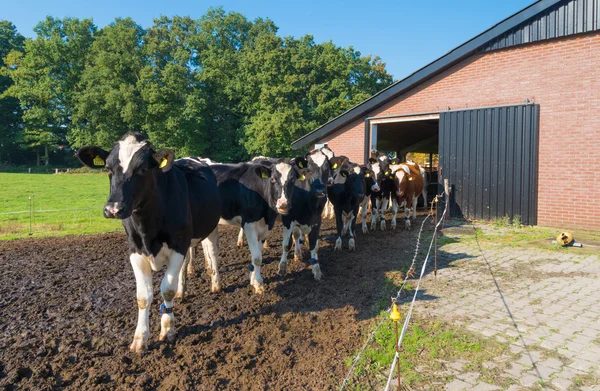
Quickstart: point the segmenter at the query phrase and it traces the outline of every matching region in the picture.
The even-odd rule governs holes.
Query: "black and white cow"
[[[109,152],[94,146],[81,148],[76,155],[88,168],[108,168],[110,183],[110,194],[104,209],[104,217],[121,219],[128,238],[131,264],[136,278],[138,313],[138,323],[130,350],[138,353],[146,348],[149,334],[149,315],[152,298],[152,272],[167,267],[160,289],[164,301],[161,305],[161,331],[158,339],[172,342],[175,338],[173,304],[176,292],[182,296],[184,289],[180,276],[185,254],[193,238],[201,240],[211,236],[219,220],[220,199],[215,176],[207,165],[185,160],[174,161],[173,151],[161,149],[156,152],[146,136],[136,132],[127,132]]]
[[[295,161],[300,173],[292,199],[292,203],[289,213],[282,216],[282,222],[284,227],[282,256],[280,261],[279,274],[284,275],[286,271],[287,256],[291,246],[291,240],[293,234],[295,247],[294,254],[294,260],[302,260],[302,244],[307,234],[311,258],[312,272],[317,281],[322,276],[318,259],[318,241],[322,219],[322,214],[326,201],[326,185],[333,185],[333,171],[343,162],[344,158],[328,157],[330,151],[326,147],[309,152],[306,156],[304,161]]]
[[[368,166],[373,171],[376,177],[375,181],[380,191],[372,191],[370,199],[372,207],[371,208],[371,230],[375,230],[377,226],[377,221],[380,220],[380,228],[383,232],[386,228],[386,223],[384,215],[386,210],[387,210],[393,188],[393,173],[390,168],[390,159],[385,155],[380,155],[376,158],[370,158]],[[366,213],[363,207],[363,233],[366,229]],[[393,221],[392,225],[392,229],[395,229],[395,225]]]
[[[364,199],[366,191],[365,176],[365,168],[353,163],[346,163],[340,173],[335,179],[335,184],[327,188],[328,197],[334,207],[337,231],[337,237],[334,250],[341,250],[342,246],[342,237],[347,231],[350,235],[349,244],[349,250],[355,250],[354,227],[354,221],[358,213],[359,208]]]
[[[294,191],[294,187],[298,174],[289,161],[282,159],[268,164],[256,163],[224,164],[215,164],[209,165],[216,177],[221,199],[221,215],[220,224],[237,226],[243,228],[251,254],[250,275],[250,282],[257,294],[261,294],[265,291],[260,271],[262,263],[262,253],[263,243],[272,227],[278,214],[284,215],[288,213]],[[208,254],[212,258],[216,258],[218,254]]]

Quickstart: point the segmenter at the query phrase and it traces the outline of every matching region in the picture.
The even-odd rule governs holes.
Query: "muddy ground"
[[[282,230],[279,223],[272,232],[269,249],[265,250],[263,274],[266,290],[263,296],[254,295],[248,279],[249,250],[236,248],[237,229],[225,227],[219,244],[223,293],[209,294],[210,281],[204,272],[201,251],[196,252],[197,275],[189,280],[187,298],[175,304],[177,341],[173,346],[158,342],[161,271],[154,274],[154,298],[150,316],[151,330],[149,351],[141,355],[128,352],[137,321],[134,277],[127,256],[126,237],[120,233],[0,242],[0,264],[3,270],[0,285],[0,387],[7,389],[67,389],[80,390],[147,389],[168,390],[183,389],[220,390],[325,390],[338,388],[347,370],[346,361],[361,345],[378,310],[376,302],[387,298],[384,287],[386,273],[400,268],[412,258],[417,231],[423,216],[419,216],[412,232],[400,230],[356,235],[357,252],[348,252],[345,238],[343,252],[333,252],[334,221],[326,221],[321,233],[320,259],[324,278],[318,283],[308,268],[308,250],[303,263],[293,261],[291,252],[286,277],[280,278],[277,273]],[[426,223],[425,237],[430,236],[433,226]]]

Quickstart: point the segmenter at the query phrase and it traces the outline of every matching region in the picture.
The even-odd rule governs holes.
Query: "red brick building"
[[[365,163],[371,150],[397,153],[401,157],[407,152],[439,153],[441,175],[454,185],[454,210],[467,217],[479,219],[519,215],[525,223],[552,226],[600,229],[600,210],[594,203],[600,193],[600,76],[600,0],[540,0],[496,25],[404,79],[397,82],[293,143],[294,148],[327,144],[338,155],[347,155],[353,162]]]

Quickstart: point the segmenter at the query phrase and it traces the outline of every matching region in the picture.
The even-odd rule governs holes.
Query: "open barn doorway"
[[[409,158],[427,170],[428,175],[428,206],[437,193],[439,152],[439,114],[426,114],[380,118],[374,118],[370,120],[371,130],[371,153],[385,153],[391,158],[398,157],[402,162]],[[419,206],[424,206],[423,199],[419,198]]]

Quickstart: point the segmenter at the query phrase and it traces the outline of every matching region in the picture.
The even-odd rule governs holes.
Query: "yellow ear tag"
[[[300,161],[299,160],[298,165],[300,168],[304,168],[304,166],[302,162]]]
[[[408,180],[411,181],[414,179],[411,177],[409,177]]]
[[[390,171],[386,171],[385,174],[387,176],[391,175],[390,174]]]
[[[332,167],[334,169],[336,169],[338,165],[337,163],[334,163]]]
[[[269,177],[269,176],[266,172],[262,172],[261,175],[262,178],[264,179],[268,179]]]
[[[306,179],[304,174],[303,174],[298,178],[300,181],[304,181]]]
[[[105,164],[104,160],[101,157],[97,156],[93,159],[94,166],[104,166]]]
[[[163,168],[168,164],[168,162],[167,158],[162,158],[164,159],[160,162],[159,167],[160,168],[162,169]]]
[[[370,175],[368,172],[366,175],[365,173],[365,177],[368,177],[366,178],[370,177]]]

